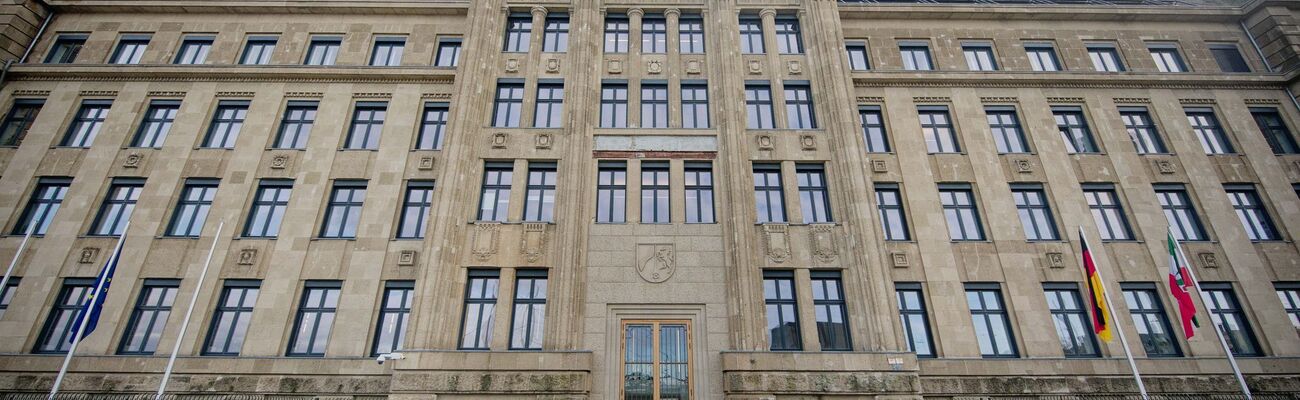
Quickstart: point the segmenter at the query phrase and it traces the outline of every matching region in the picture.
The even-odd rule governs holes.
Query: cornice
[[[918,19],[969,20],[1099,21],[1136,22],[1142,21],[1179,22],[1235,22],[1247,15],[1243,7],[1219,6],[1135,6],[1113,5],[1032,5],[981,4],[975,5],[933,4],[906,3],[902,4],[873,4],[869,3],[853,4],[841,3],[838,8],[842,19]]]
[[[1278,74],[1242,76],[1214,75],[1182,75],[1174,78],[1166,74],[1134,74],[1124,75],[1102,74],[1074,74],[1046,75],[1039,73],[1007,73],[992,75],[958,72],[945,73],[941,72],[924,73],[884,71],[856,74],[853,81],[855,87],[871,88],[884,87],[934,87],[938,88],[959,87],[986,88],[1037,88],[1160,89],[1233,89],[1256,90],[1279,90],[1285,87],[1285,78]]]
[[[288,14],[376,14],[399,15],[466,15],[472,0],[285,0],[277,1],[255,0],[231,0],[227,1],[205,0],[98,0],[94,1],[74,0],[45,0],[49,7],[60,13],[123,13],[140,14],[163,13],[214,13],[259,14],[277,13]]]
[[[88,65],[52,66],[42,64],[16,65],[10,71],[10,81],[90,81],[113,82],[262,82],[315,83],[385,83],[408,84],[452,84],[456,78],[453,73],[422,68],[314,67],[286,66],[257,67],[237,66],[206,66],[198,68],[179,67],[167,65],[133,66]]]

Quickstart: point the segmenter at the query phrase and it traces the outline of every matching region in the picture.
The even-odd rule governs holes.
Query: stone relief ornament
[[[95,247],[84,247],[80,253],[78,262],[82,264],[87,264],[94,263],[97,258],[99,252],[99,248]]]
[[[816,143],[814,135],[802,135],[800,138],[800,143],[803,150],[816,150]]]
[[[1199,258],[1204,268],[1218,268],[1219,266],[1217,261],[1217,257],[1215,253],[1207,252],[1203,252],[1198,254],[1198,258]]]
[[[1057,252],[1051,252],[1046,254],[1047,265],[1051,268],[1064,268],[1064,257],[1063,253]]]
[[[429,170],[433,169],[434,163],[434,156],[423,156],[419,159],[417,168],[421,170]]]
[[[402,250],[399,254],[397,265],[402,266],[411,266],[415,265],[415,259],[418,253],[416,250]]]
[[[810,239],[813,256],[819,261],[826,263],[833,262],[837,255],[834,237],[834,224],[812,224],[810,227]]]
[[[506,148],[506,144],[509,136],[505,133],[498,133],[492,134],[491,140],[490,138],[491,147],[501,149]]]
[[[290,156],[286,154],[278,154],[272,157],[271,164],[271,169],[283,169],[287,168],[290,161]]]
[[[702,71],[702,64],[700,60],[688,60],[686,63],[686,67],[685,69],[688,74],[700,74]]]
[[[1026,159],[1017,159],[1014,161],[1017,172],[1022,173],[1033,173],[1033,168],[1032,163]]]
[[[876,173],[884,173],[888,172],[888,163],[884,160],[871,160],[872,171]]]
[[[255,264],[257,256],[258,251],[254,248],[244,248],[238,253],[237,262],[238,265],[251,265]]]
[[[142,164],[144,157],[142,154],[136,153],[131,153],[125,158],[123,166],[126,168],[138,168]]]
[[[535,138],[535,147],[539,149],[548,149],[552,147],[553,139],[553,135],[549,133],[538,133]]]
[[[762,74],[762,65],[760,61],[756,60],[752,60],[747,63],[748,69],[749,74]]]
[[[757,145],[760,150],[770,150],[774,148],[771,136],[765,134],[757,136]]]
[[[560,59],[551,58],[546,61],[546,71],[549,72],[555,73],[560,71]]]
[[[1159,160],[1155,161],[1157,169],[1161,174],[1175,174],[1175,168],[1172,162],[1168,160]]]
[[[623,66],[622,61],[618,60],[610,60],[607,65],[607,69],[609,73],[614,74],[619,74],[623,72]]]
[[[517,72],[519,69],[519,59],[507,59],[505,63],[505,72]]]
[[[899,268],[906,268],[910,266],[910,263],[906,253],[896,252],[891,253],[891,260],[894,267]]]
[[[663,72],[663,61],[657,60],[653,60],[648,62],[647,67],[647,72],[651,74],[659,74]]]
[[[790,60],[787,65],[789,73],[796,75],[803,73],[802,64],[798,61]]]
[[[520,252],[528,263],[537,263],[542,257],[546,240],[546,223],[523,223],[524,230],[521,242]]]
[[[638,246],[638,260],[644,259],[637,267],[638,274],[646,281],[653,283],[660,283],[669,279],[675,271],[674,247],[670,244],[642,244]]]
[[[765,252],[766,256],[774,262],[781,263],[789,259],[791,252],[788,235],[788,224],[763,224]]]
[[[479,221],[475,223],[474,236],[472,246],[472,253],[479,261],[485,261],[489,259],[497,253],[497,245],[500,227],[500,223]]]

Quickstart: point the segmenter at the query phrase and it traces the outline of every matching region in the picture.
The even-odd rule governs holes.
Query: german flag
[[[1095,334],[1103,341],[1110,342],[1112,338],[1111,322],[1107,313],[1106,295],[1103,288],[1101,279],[1082,228],[1079,233],[1082,249],[1082,256],[1083,264],[1087,278],[1087,282],[1090,298],[1092,299],[1090,312]]]

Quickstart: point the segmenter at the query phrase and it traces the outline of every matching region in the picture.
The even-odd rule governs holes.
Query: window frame
[[[697,161],[684,163],[684,176],[685,222],[689,224],[712,224],[717,222],[715,204],[714,175],[712,162],[706,161]]]
[[[509,202],[512,189],[513,171],[514,167],[512,163],[503,161],[489,161],[484,164],[484,172],[480,187],[480,201],[476,216],[476,221],[486,221],[505,222],[509,217]],[[491,215],[484,215],[485,208],[489,192],[493,195],[492,200]],[[491,176],[497,177],[494,181],[488,181]]]
[[[1130,138],[1134,144],[1135,150],[1139,155],[1156,154],[1171,154],[1160,133],[1159,128],[1146,106],[1122,106],[1118,108],[1121,119]]]
[[[597,204],[595,222],[599,224],[620,223],[626,223],[627,201],[627,174],[626,161],[610,161],[602,160],[597,162]],[[618,184],[620,172],[622,184]],[[602,208],[607,209],[608,213],[602,212]],[[617,201],[621,196],[622,200],[621,204]]]
[[[763,129],[768,130],[776,128],[775,121],[774,101],[770,82],[764,81],[746,81],[744,88],[745,92],[746,115],[747,119],[747,129]]]
[[[506,20],[505,35],[502,48],[502,53],[526,53],[530,51],[531,34],[533,29],[531,15],[520,13],[511,13]]]
[[[525,208],[523,222],[541,222],[554,223],[554,214],[555,200],[557,195],[558,171],[557,163],[553,161],[529,161],[527,168],[527,174],[524,203]]]
[[[546,269],[517,269],[515,273],[515,282],[511,313],[509,350],[541,351],[543,347],[545,320],[549,283]],[[521,305],[526,310],[524,320],[522,346],[516,345],[516,334],[521,333],[517,324],[521,310]],[[529,285],[528,292],[525,297],[521,297],[522,282],[526,280],[532,281]],[[533,321],[535,317],[541,320],[538,330],[534,331]],[[539,295],[538,286],[540,280],[542,288]]]
[[[782,55],[796,55],[805,53],[805,45],[803,41],[801,22],[797,16],[791,15],[777,15],[774,19],[774,33],[777,43],[778,53]]]
[[[640,53],[645,54],[668,54],[668,25],[666,16],[663,14],[647,14],[642,16],[641,21],[641,42]]]
[[[1241,50],[1237,43],[1209,43],[1207,46],[1221,73],[1252,73],[1253,69]],[[1225,61],[1219,56],[1223,55],[1226,56],[1225,51],[1231,51],[1237,60],[1228,60],[1227,63],[1230,64],[1235,61],[1240,61],[1240,67],[1244,67],[1244,70],[1240,70],[1234,66],[1225,68]]]
[[[287,102],[280,120],[272,148],[302,150],[306,148],[315,121],[320,102],[314,101],[291,100]],[[300,112],[302,116],[293,116]],[[291,136],[287,136],[290,132],[292,128]]]
[[[207,59],[215,42],[215,35],[186,35],[182,40],[178,48],[176,56],[173,61],[173,64],[186,65],[204,65],[209,64]],[[192,54],[187,53],[193,48],[196,53]]]
[[[630,18],[625,14],[620,14],[610,13],[605,16],[603,23],[603,39],[604,41],[603,52],[607,54],[625,54],[630,52]]]
[[[1276,107],[1250,107],[1249,111],[1257,127],[1275,155],[1300,153],[1300,148],[1281,110]],[[1272,123],[1266,120],[1272,118]]]
[[[1101,358],[1101,353],[1093,328],[1093,323],[1086,310],[1090,309],[1092,303],[1085,303],[1079,291],[1079,285],[1073,282],[1043,282],[1043,288],[1047,301],[1048,310],[1057,334],[1058,338],[1062,343],[1062,350],[1066,358]],[[1073,349],[1083,349],[1076,352],[1072,352],[1064,346],[1067,339]],[[1074,308],[1066,307],[1066,296],[1073,301]],[[1069,337],[1061,337],[1062,322],[1065,322],[1064,328]],[[1087,337],[1087,342],[1078,342],[1079,334]],[[1083,332],[1074,332],[1077,327]],[[1052,301],[1054,296],[1056,301]],[[1057,307],[1053,307],[1054,302]]]
[[[1199,286],[1202,293],[1202,299],[1207,311],[1211,316],[1211,323],[1213,327],[1223,333],[1223,338],[1235,356],[1242,357],[1250,357],[1263,356],[1264,353],[1256,336],[1250,321],[1240,300],[1236,294],[1231,282],[1201,282]],[[1221,327],[1215,320],[1222,321],[1225,315],[1231,315],[1243,334],[1239,337],[1225,326]],[[1237,350],[1237,339],[1243,340],[1251,349]],[[1214,294],[1222,294],[1222,300],[1226,300],[1226,304],[1220,304],[1220,298]]]
[[[969,42],[961,44],[962,53],[967,64],[967,68],[971,71],[976,72],[990,72],[1000,70],[993,44],[986,42]],[[980,57],[983,55],[986,59]]]
[[[131,217],[145,185],[145,178],[112,178],[109,187],[105,192],[97,212],[87,236],[120,236],[124,234],[124,230]],[[117,199],[119,190],[126,190],[125,199]]]
[[[247,327],[242,336],[236,338],[238,331],[237,325],[241,318],[246,317],[246,324],[252,324],[252,314],[256,309],[256,302],[260,294],[261,281],[245,279],[226,279],[223,284],[204,341],[200,354],[204,356],[238,356],[247,337]],[[228,313],[232,315],[231,323],[227,333],[218,332],[223,318]],[[239,298],[233,307],[228,305],[230,298],[234,291],[238,291]],[[223,337],[220,347],[220,351],[212,351],[216,341]],[[252,293],[252,304],[247,306],[243,305]],[[231,351],[232,344],[238,347]]]
[[[1060,72],[1064,70],[1059,58],[1054,44],[1045,42],[1029,42],[1024,44],[1026,54],[1030,61],[1031,70],[1035,72]],[[1051,68],[1049,68],[1043,63],[1044,59],[1050,62]],[[1045,58],[1042,54],[1046,54]]]
[[[859,124],[863,134],[865,148],[868,153],[892,153],[892,148],[888,131],[882,108],[877,105],[858,105]],[[876,122],[872,123],[867,116],[874,115]],[[878,131],[878,135],[873,132],[873,130]]]
[[[385,282],[382,295],[380,298],[379,313],[376,323],[375,334],[371,346],[371,356],[378,356],[384,354],[389,354],[403,349],[403,344],[407,329],[414,300],[414,294],[415,282],[410,280],[390,280]],[[394,318],[395,331],[389,339],[384,327],[390,315]],[[395,294],[399,296],[397,307],[390,307],[391,299]],[[381,352],[381,346],[387,341],[391,341],[391,345],[387,352]]]
[[[424,102],[421,116],[421,124],[417,135],[417,139],[415,145],[415,150],[442,150],[444,139],[445,138],[448,124],[447,119],[450,113],[450,103],[444,102]]]
[[[343,40],[343,36],[325,35],[319,36],[312,36],[308,43],[303,65],[310,66],[331,66],[336,65],[338,55],[341,50]]]
[[[1094,72],[1107,73],[1118,73],[1127,71],[1123,58],[1118,47],[1112,43],[1085,43],[1085,48],[1093,65]],[[1103,58],[1103,55],[1108,55],[1112,58],[1109,60]]]
[[[59,33],[49,48],[43,63],[48,64],[71,64],[76,62],[77,57],[84,46],[89,37],[89,34],[83,33]]]
[[[1217,116],[1218,114],[1213,108],[1201,107],[1189,107],[1183,109],[1193,133],[1200,143],[1205,154],[1210,155],[1237,154],[1237,151],[1225,128]]]
[[[181,104],[180,100],[164,100],[156,99],[150,101],[147,106],[135,133],[132,138],[130,147],[141,148],[161,148],[174,123]],[[157,115],[159,111],[163,115]]]
[[[944,212],[951,242],[976,242],[987,241],[987,234],[984,229],[977,200],[972,186],[968,184],[939,184],[940,205]],[[967,222],[974,225],[973,238],[967,234]],[[953,218],[959,223],[955,232],[951,224]],[[963,204],[957,195],[963,195],[967,204]],[[952,205],[945,199],[945,195],[952,198]],[[967,221],[966,215],[970,216],[974,221]],[[953,233],[961,232],[959,237],[954,237]]]
[[[703,16],[699,14],[686,14],[680,16],[678,20],[679,50],[680,54],[704,54],[706,50],[705,33],[705,25]]]
[[[1052,210],[1050,198],[1041,184],[1011,184],[1012,195],[1027,241],[1034,242],[1057,241],[1061,240],[1055,216]],[[1038,203],[1032,203],[1029,194],[1037,195]],[[1046,232],[1039,231],[1042,226],[1047,228]],[[1031,226],[1033,231],[1031,235]]]
[[[107,99],[86,99],[81,101],[78,108],[63,137],[58,147],[90,148],[105,123],[113,105],[113,100]]]
[[[1157,284],[1142,282],[1121,282],[1121,292],[1124,297],[1124,301],[1138,334],[1138,338],[1142,345],[1147,357],[1181,357],[1183,353],[1164,307],[1163,298],[1157,289]],[[1173,351],[1167,352],[1153,351],[1153,347],[1149,347],[1147,341],[1144,336],[1153,335],[1153,326],[1161,329]],[[1142,293],[1143,299],[1139,299],[1135,293]],[[1144,299],[1148,304],[1142,304]],[[1144,335],[1143,331],[1148,332]]]
[[[402,207],[399,213],[395,239],[424,239],[427,232],[428,216],[432,206],[433,192],[435,188],[435,181],[429,180],[408,180],[402,197]],[[414,227],[407,225],[409,223],[415,223]],[[414,221],[410,221],[414,214]]]
[[[464,291],[461,324],[457,341],[459,350],[474,350],[483,351],[490,350],[496,307],[499,301],[500,281],[500,271],[496,269],[468,269]],[[473,343],[467,346],[466,339],[466,329],[470,321],[469,313],[471,305],[479,305],[478,314],[474,320],[476,334]],[[481,293],[476,295],[472,291],[475,280],[482,280]],[[489,288],[492,290],[491,297],[487,297]]]
[[[43,237],[47,231],[63,202],[72,182],[72,177],[39,177],[30,194],[29,198],[10,235],[25,235],[30,228],[33,237]],[[34,223],[38,225],[34,228],[30,225]],[[54,190],[54,193],[49,193],[48,190]]]
[[[847,59],[846,64],[851,72],[869,71],[871,68],[869,46],[866,40],[860,41],[848,41],[845,46],[845,51]],[[855,53],[860,55],[860,59],[855,57]]]
[[[439,67],[454,68],[458,67],[461,54],[463,50],[463,39],[459,37],[453,38],[438,38],[437,45],[435,52],[434,67]]]
[[[543,47],[542,52],[547,53],[563,53],[567,52],[570,33],[570,19],[567,13],[554,12],[552,13],[547,13],[543,22],[543,39],[542,43]]]
[[[66,354],[70,344],[67,340],[76,334],[71,328],[77,319],[81,318],[81,310],[88,298],[87,294],[95,289],[95,278],[77,278],[65,277],[38,336],[32,354]],[[66,313],[72,316],[66,319],[62,317]],[[54,344],[52,349],[47,347]],[[70,300],[73,304],[67,304]]]
[[[1101,184],[1083,184],[1082,187],[1084,196],[1102,242],[1121,241],[1134,241],[1138,240],[1133,229],[1119,193],[1114,184],[1105,183]],[[1109,203],[1103,202],[1102,194],[1109,198]],[[1113,221],[1110,216],[1114,216],[1117,220]]]
[[[143,59],[143,56],[152,40],[152,34],[144,33],[130,33],[128,34],[123,34],[118,38],[107,64],[118,65],[139,65]]]
[[[44,106],[45,99],[25,98],[15,98],[9,110],[5,115],[3,123],[0,123],[0,135],[6,136],[0,136],[0,147],[19,147]],[[12,131],[13,135],[5,135]]]
[[[495,88],[491,120],[491,127],[498,128],[518,128],[522,123],[525,85],[523,81],[512,79],[499,79]]]
[[[144,279],[119,343],[116,355],[151,355],[155,353],[170,314],[179,291],[180,279]],[[132,344],[134,334],[142,321],[146,324],[143,341],[137,347]],[[155,288],[163,291],[159,298],[157,303],[150,303],[154,298],[150,295]],[[152,349],[150,343],[150,336],[157,335],[153,340]]]
[[[405,36],[376,36],[373,40],[371,48],[371,52],[368,65],[376,67],[392,67],[401,66],[404,56],[407,39]]]
[[[335,180],[329,192],[326,202],[320,229],[316,238],[323,239],[356,239],[356,234],[360,226],[360,215],[363,211],[368,182],[364,180]],[[337,217],[338,225],[333,224]]]
[[[271,65],[271,59],[278,44],[279,36],[252,35],[247,37],[240,55],[238,65]],[[255,58],[250,61],[250,56]]]
[[[712,129],[710,110],[708,85],[706,81],[689,81],[683,80],[680,86],[681,118],[683,129]],[[703,124],[700,124],[701,118],[703,116]]]
[[[672,223],[671,171],[669,161],[642,161],[640,165],[640,208],[641,214],[639,222],[645,224],[668,224]]]
[[[292,196],[293,180],[283,179],[261,179],[250,203],[249,211],[241,237],[248,238],[261,238],[272,239],[278,237],[278,233],[289,203],[289,197]],[[266,214],[260,228],[254,226],[260,214]],[[270,200],[262,200],[269,191],[272,196]],[[285,200],[278,200],[281,194],[284,194]]]
[[[1025,135],[1024,130],[1019,118],[1018,112],[1014,106],[985,106],[985,112],[990,131],[994,139],[998,154],[1032,154],[1033,150]]]
[[[213,112],[200,147],[210,149],[234,149],[250,109],[251,102],[243,100],[219,100]]]
[[[787,121],[786,128],[791,129],[811,130],[819,129],[811,86],[807,81],[784,81],[783,86],[783,94],[786,110]]]
[[[757,220],[757,224],[785,224],[788,220],[784,197],[784,189],[781,164],[772,163],[753,163],[752,169]],[[763,174],[761,186],[759,174]],[[760,195],[764,201],[759,201]],[[763,210],[759,208],[765,206]]]
[[[909,225],[907,219],[905,200],[899,185],[895,183],[875,183],[874,193],[877,211],[883,237],[887,241],[911,241]],[[891,216],[894,212],[898,218],[898,226],[901,230],[901,237],[897,237],[894,232]],[[881,194],[892,193],[896,204],[886,204],[885,199]]]
[[[640,128],[647,129],[664,129],[669,128],[670,123],[669,98],[669,82],[657,80],[643,80],[640,86]]]
[[[1082,106],[1053,106],[1051,109],[1058,132],[1064,143],[1068,154],[1104,154],[1091,129],[1085,110]],[[1076,119],[1077,123],[1071,122],[1070,117]]]
[[[1147,48],[1159,72],[1166,73],[1184,73],[1191,72],[1190,68],[1184,60],[1176,43],[1147,43]]]
[[[293,326],[285,353],[285,357],[325,357],[332,329],[337,317],[338,304],[341,299],[342,290],[342,281],[332,280],[306,280],[304,284],[296,309]],[[306,339],[306,351],[296,351],[300,343],[304,319],[309,315],[314,315],[312,322],[312,328]],[[318,336],[323,333],[325,337],[323,348],[316,352],[315,346]],[[315,291],[321,291],[319,304],[307,304]],[[334,291],[335,303],[332,308],[329,304],[330,291]],[[330,321],[322,324],[321,319],[328,314]]]
[[[931,323],[929,319],[928,309],[922,283],[916,282],[895,282],[895,299],[897,303],[900,320],[903,326],[904,339],[907,343],[909,351],[913,352],[919,358],[937,358],[938,356],[933,338]],[[923,327],[926,347],[925,353],[918,351],[916,338],[918,334],[912,329],[913,317],[919,317]],[[903,301],[903,292],[915,293],[917,304],[914,306]]]
[[[564,81],[540,80],[536,86],[536,92],[533,128],[563,128],[565,90]]]
[[[1169,224],[1173,229],[1172,233],[1179,242],[1194,242],[1209,241],[1210,238],[1188,191],[1182,184],[1155,184],[1153,187],[1157,200]],[[1181,204],[1172,203],[1167,200],[1177,199]]]
[[[825,166],[820,163],[797,163],[795,167],[797,189],[799,193],[801,212],[804,224],[826,224],[835,222],[833,215]]]
[[[985,325],[989,332],[988,337],[995,339],[988,344],[993,353],[984,353],[981,348],[981,358],[1019,358],[1019,351],[1014,330],[1000,284],[996,283],[966,283],[965,290],[967,305],[972,317],[972,322],[976,321],[977,316],[982,317]],[[1005,330],[1006,342],[1009,348],[1005,352],[1001,349],[993,333],[994,323],[992,316],[1000,317],[1001,322],[1000,327]],[[970,302],[970,296],[972,292],[979,293],[980,309],[976,310]],[[990,308],[982,294],[991,293],[997,304],[995,308]],[[977,333],[981,324],[974,323]],[[977,340],[981,335],[977,334]]]
[[[389,103],[385,101],[361,101],[354,103],[348,126],[348,131],[341,150],[378,150],[383,136],[384,127],[387,117]]]
[[[187,178],[182,186],[166,230],[166,237],[181,237],[196,238],[200,236],[219,187],[219,180],[207,178]],[[200,191],[198,199],[191,198],[192,191]]]
[[[958,138],[955,125],[948,107],[941,105],[917,105],[917,111],[922,135],[926,142],[927,148],[927,154],[963,154],[963,147]],[[950,147],[945,145],[944,137]],[[942,121],[939,120],[938,116],[942,116]]]
[[[763,270],[764,301],[765,309],[769,309],[765,315],[771,315],[770,308],[776,307],[778,316],[777,329],[788,323],[793,323],[793,329],[788,331],[793,333],[793,338],[783,338],[782,342],[793,340],[793,345],[785,345],[779,346],[773,334],[774,329],[767,329],[767,339],[769,343],[769,351],[803,351],[801,326],[795,281],[794,271],[788,270]],[[782,282],[786,283],[789,293],[782,293]],[[774,293],[768,291],[769,282],[771,282]],[[787,321],[787,310],[791,319]]]
[[[766,47],[763,25],[761,18],[755,15],[745,15],[743,14],[739,16],[738,23],[740,39],[741,54],[766,54]]]
[[[1266,204],[1264,199],[1259,193],[1254,184],[1223,184],[1224,190],[1229,199],[1229,203],[1241,222],[1251,242],[1284,241],[1283,235]],[[1250,204],[1244,204],[1240,200],[1248,200]]]
[[[937,70],[931,51],[929,41],[903,40],[905,41],[898,41],[898,47],[902,61],[901,69],[907,71],[932,71]]]
[[[811,271],[810,276],[814,315],[821,351],[853,351],[853,345],[842,275],[840,271]],[[839,346],[828,345],[828,338],[833,336],[835,330],[842,330],[837,333],[843,337],[843,343]],[[840,329],[833,327],[823,327],[823,324],[835,324],[833,316],[839,316]],[[822,316],[828,317],[829,321],[821,321]],[[834,289],[827,283],[834,282]],[[819,281],[825,282],[819,288]],[[838,312],[833,311],[838,307]]]
[[[602,81],[600,103],[600,121],[599,128],[609,129],[612,128],[627,128],[629,117],[629,87],[626,81]]]

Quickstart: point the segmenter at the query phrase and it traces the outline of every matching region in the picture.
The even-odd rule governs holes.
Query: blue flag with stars
[[[103,268],[82,302],[82,308],[70,328],[69,344],[78,340],[77,333],[83,320],[84,313],[89,313],[85,329],[81,336],[82,339],[93,332],[97,326],[103,305],[121,254],[122,247],[119,242]],[[98,292],[94,289],[98,287]]]

